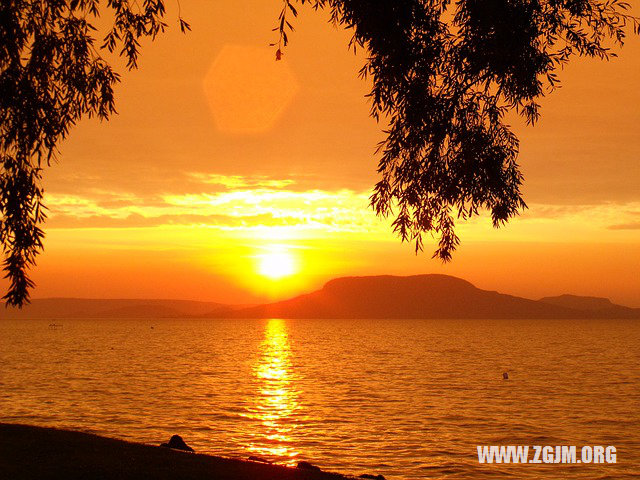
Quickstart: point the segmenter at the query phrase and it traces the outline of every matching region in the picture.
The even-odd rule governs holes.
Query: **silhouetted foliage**
[[[167,27],[162,20],[165,10],[163,0],[144,0],[140,6],[121,0],[2,0],[0,8],[0,241],[5,256],[4,269],[11,285],[4,298],[8,305],[21,305],[28,300],[28,291],[33,285],[27,274],[28,267],[35,265],[35,256],[42,248],[43,232],[40,226],[46,217],[43,204],[42,169],[56,159],[56,147],[67,135],[71,127],[84,116],[106,119],[115,112],[113,87],[120,77],[100,54],[100,50],[116,51],[126,58],[128,69],[136,68],[141,36],[153,38]],[[112,27],[107,31],[100,45],[96,48],[97,30],[93,23],[98,18],[99,8],[102,15],[109,14],[113,17]],[[179,17],[180,28],[184,31],[190,27]]]
[[[504,122],[505,113],[514,109],[533,124],[539,116],[537,100],[558,83],[554,72],[574,54],[608,58],[607,42],[622,44],[628,22],[637,29],[637,19],[628,14],[629,4],[615,0],[461,0],[455,3],[445,0],[297,0],[301,4],[329,10],[333,23],[354,30],[350,46],[365,48],[368,57],[360,75],[372,79],[371,116],[390,122],[386,140],[379,145],[381,179],[376,185],[370,202],[379,216],[395,215],[393,227],[403,240],[414,240],[417,251],[423,248],[422,235],[427,231],[440,237],[436,256],[448,261],[459,242],[454,230],[455,220],[476,215],[483,208],[489,209],[496,227],[526,207],[520,192],[522,177],[517,164],[518,140]],[[23,305],[33,284],[26,274],[42,247],[44,213],[41,169],[56,158],[56,148],[82,116],[106,118],[115,112],[113,86],[120,79],[100,51],[119,52],[127,61],[127,68],[136,68],[141,37],[154,37],[164,30],[164,0],[146,0],[130,3],[126,0],[2,0],[0,6],[0,241],[5,256],[4,269],[11,285],[4,298],[9,305]],[[292,26],[287,17],[297,15],[293,0],[285,0],[276,30],[280,34],[275,58],[279,59]],[[111,28],[101,36],[94,25],[99,13],[112,16]],[[189,25],[179,17],[181,31],[189,30]]]
[[[629,14],[630,4],[616,0],[395,0],[300,0],[301,4],[329,10],[332,23],[354,30],[350,46],[365,48],[367,60],[359,75],[371,78],[371,116],[390,122],[387,137],[379,146],[379,179],[370,202],[378,215],[394,215],[393,228],[404,241],[413,241],[417,252],[423,248],[423,234],[427,231],[440,239],[434,256],[448,262],[459,241],[454,228],[456,219],[473,217],[483,208],[490,212],[494,226],[498,227],[526,207],[520,189],[523,179],[517,161],[519,142],[505,121],[505,113],[517,111],[532,125],[539,117],[538,99],[558,85],[556,71],[574,55],[607,58],[611,55],[608,43],[622,45],[628,23],[638,32],[638,19]],[[278,31],[287,45],[286,28],[293,29],[285,17],[297,15],[289,0],[285,0]],[[282,55],[280,42],[276,58]]]

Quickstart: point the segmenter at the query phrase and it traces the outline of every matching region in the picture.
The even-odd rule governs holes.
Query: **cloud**
[[[640,222],[634,222],[636,223],[617,224],[606,227],[610,230],[640,230]]]
[[[274,233],[280,228],[297,234],[320,238],[332,234],[349,234],[373,240],[392,238],[388,220],[380,220],[369,207],[369,192],[349,189],[310,189],[305,179],[271,177],[264,175],[241,176],[192,172],[184,175],[187,185],[182,188],[164,188],[145,193],[135,190],[110,191],[96,184],[74,193],[49,194],[46,199],[49,210],[48,228],[70,229],[119,228],[150,228],[169,225],[180,226],[195,226],[235,232],[241,236],[258,236]],[[633,202],[575,205],[559,204],[533,204],[497,236],[484,215],[459,224],[460,232],[464,240],[485,240],[506,241],[510,239],[539,241],[550,238],[557,238],[557,232],[564,232],[565,237],[571,232],[574,237],[606,235],[610,240],[630,239],[639,228],[638,218],[640,203]]]
[[[226,227],[231,228],[251,226],[294,226],[301,223],[299,219],[288,217],[274,217],[267,214],[238,217],[219,215],[163,215],[146,217],[139,214],[133,213],[123,217],[113,217],[94,215],[81,217],[70,215],[56,215],[47,222],[48,227],[69,229],[76,228],[143,228],[170,225],[192,226],[197,225]]]
[[[538,220],[542,219],[557,220],[564,220],[574,218],[581,218],[592,223],[601,223],[604,225],[608,225],[612,223],[622,223],[627,219],[632,222],[639,215],[640,202],[621,203],[611,202],[604,202],[599,204],[577,204],[573,205],[565,204],[546,204],[538,203],[530,204],[529,207],[520,217],[524,220]]]
[[[225,175],[195,172],[190,172],[185,175],[201,183],[209,185],[220,185],[230,189],[253,187],[282,188],[295,184],[297,182],[292,179],[272,179],[265,175],[242,176],[240,175]]]
[[[321,190],[294,191],[287,188],[295,183],[292,179],[276,179],[260,176],[252,177],[192,174],[190,178],[197,179],[208,192],[193,193],[141,195],[128,192],[111,192],[95,188],[76,194],[51,194],[46,198],[49,211],[48,228],[143,228],[164,225],[201,225],[223,229],[249,229],[259,227],[293,227],[317,231],[335,231],[368,233],[381,228],[381,224],[368,206],[368,192],[361,192],[345,189],[335,191]],[[225,186],[223,191],[211,190],[210,185]]]

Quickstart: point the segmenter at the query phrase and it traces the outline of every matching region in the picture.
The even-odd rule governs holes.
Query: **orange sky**
[[[327,24],[325,15],[302,8],[283,61],[276,63],[268,44],[276,39],[271,31],[281,7],[281,1],[182,1],[182,13],[194,30],[185,37],[176,29],[174,5],[169,5],[170,32],[144,48],[139,71],[124,74],[116,95],[119,114],[109,122],[84,121],[61,148],[61,163],[46,171],[46,200],[50,210],[45,251],[33,276],[38,284],[34,296],[185,298],[242,304],[286,296],[318,287],[327,279],[338,275],[443,273],[461,276],[480,287],[533,298],[562,293],[606,296],[626,305],[640,306],[640,136],[638,130],[640,123],[640,38],[630,38],[618,58],[609,63],[577,59],[561,75],[564,87],[543,102],[542,121],[534,128],[518,125],[528,211],[503,229],[493,230],[486,215],[458,228],[463,242],[452,263],[444,266],[430,258],[433,245],[418,257],[390,233],[389,222],[378,220],[367,207],[369,192],[376,178],[375,144],[382,138],[380,127],[368,116],[367,85],[356,77],[364,58],[346,50],[349,34]],[[297,274],[274,279],[261,273],[265,259],[286,260]]]

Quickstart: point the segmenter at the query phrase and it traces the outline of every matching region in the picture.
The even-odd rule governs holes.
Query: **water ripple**
[[[380,473],[388,478],[491,479],[635,479],[640,465],[640,323],[629,321],[402,321],[286,320],[224,321],[159,319],[155,320],[69,320],[62,331],[49,329],[44,321],[0,321],[0,421],[69,427],[156,445],[178,432],[198,451],[240,457],[256,454],[287,465],[305,459],[332,471]],[[478,465],[476,444],[554,445],[616,445],[619,463],[607,465]],[[509,381],[501,380],[504,370],[510,373]]]

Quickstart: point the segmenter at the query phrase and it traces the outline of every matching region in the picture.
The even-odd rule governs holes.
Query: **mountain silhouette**
[[[585,311],[593,312],[601,316],[616,318],[620,317],[625,318],[636,318],[639,310],[614,304],[607,298],[600,297],[580,296],[566,294],[553,297],[544,297],[540,299],[541,302],[554,305]]]
[[[347,277],[331,280],[320,290],[284,301],[229,311],[221,310],[208,314],[213,317],[224,316],[239,318],[395,318],[515,318],[640,318],[640,310],[610,304],[615,308],[599,310],[581,307],[579,302],[567,304],[533,300],[479,289],[467,281],[447,275],[429,274],[412,276],[388,276]]]
[[[47,298],[43,299],[35,299],[28,305],[20,309],[8,308],[0,314],[0,318],[139,318],[172,318],[190,316],[197,316],[213,312],[219,309],[229,310],[230,306],[217,303],[182,300],[142,299],[93,299],[71,298]]]
[[[617,305],[604,298],[564,295],[533,300],[481,289],[462,279],[440,274],[409,276],[374,276],[337,278],[326,283],[322,289],[279,302],[253,306],[236,306],[217,303],[179,300],[91,299],[57,298],[37,299],[21,310],[10,308],[0,314],[4,318],[188,318],[340,318],[413,319],[417,318],[434,319],[462,318],[481,319],[505,318],[509,319],[582,318],[640,318],[640,309]]]

